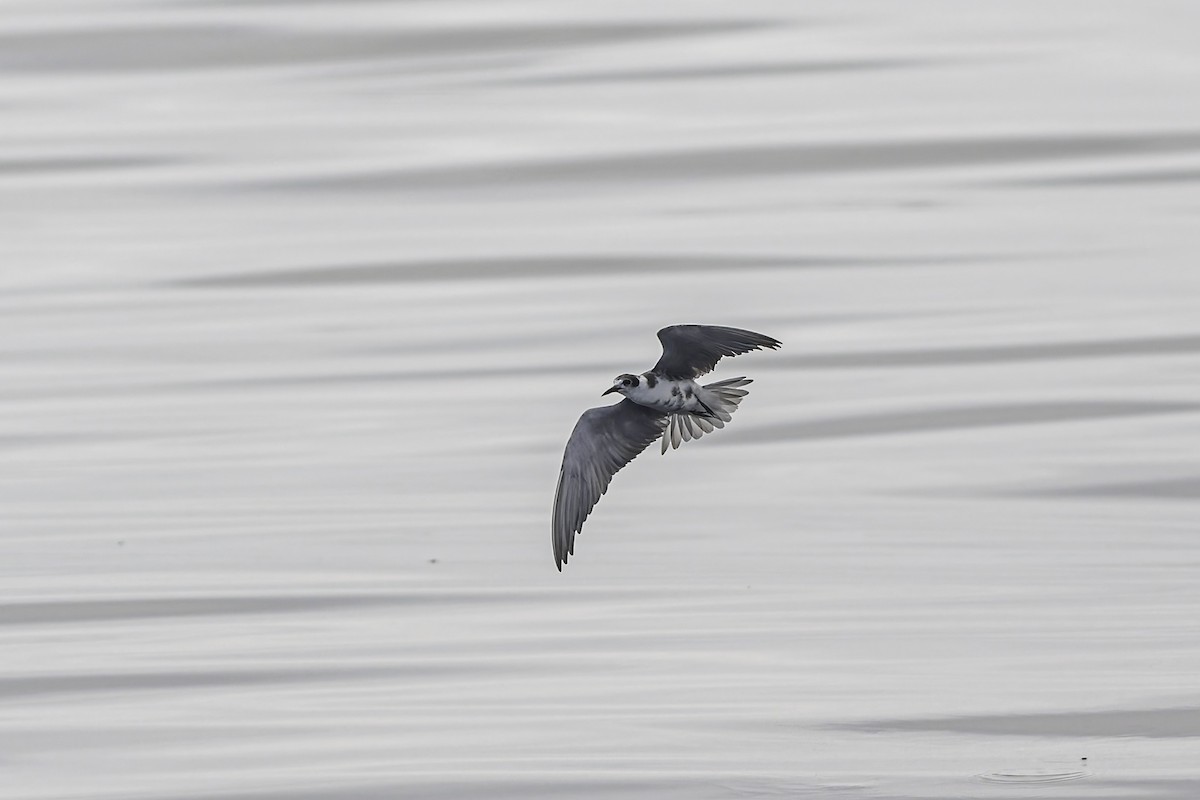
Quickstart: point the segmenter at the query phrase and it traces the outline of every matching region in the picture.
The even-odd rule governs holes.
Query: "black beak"
[[[607,395],[607,394],[618,391],[619,387],[617,386],[613,386],[603,392],[601,396]]]

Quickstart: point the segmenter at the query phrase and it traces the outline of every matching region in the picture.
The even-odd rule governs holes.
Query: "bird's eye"
[[[630,387],[632,384],[631,380],[627,379],[626,379],[622,381],[622,384],[627,387]]]

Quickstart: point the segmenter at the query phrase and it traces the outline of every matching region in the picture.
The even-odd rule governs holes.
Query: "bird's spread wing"
[[[765,335],[746,330],[721,326],[687,324],[669,326],[659,331],[658,335],[663,347],[663,354],[652,371],[673,379],[694,379],[711,371],[722,357],[739,355],[762,348],[777,349],[782,342]]]
[[[581,416],[566,446],[555,497],[552,523],[553,545],[556,563],[560,571],[573,551],[575,537],[598,500],[605,492],[614,474],[627,464],[662,434],[667,422],[667,415],[625,399],[618,404],[590,409]]]

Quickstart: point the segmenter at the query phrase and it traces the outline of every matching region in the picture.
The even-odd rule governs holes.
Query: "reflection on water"
[[[1019,1],[990,14],[975,6],[847,2],[660,5],[288,0],[159,0],[96,11],[81,0],[15,0],[0,26],[0,575],[0,766],[11,798],[794,797],[1034,797],[1051,781],[1060,797],[1198,795],[1197,452],[1200,435],[1197,188],[1200,136],[1193,10],[1154,15],[1132,2],[1073,10]],[[757,379],[730,428],[662,458],[652,449],[621,473],[585,528],[567,572],[553,569],[548,515],[562,447],[575,421],[619,372],[646,370],[659,356],[654,330],[678,321],[739,325],[783,339],[782,352],[744,356],[719,371]]]

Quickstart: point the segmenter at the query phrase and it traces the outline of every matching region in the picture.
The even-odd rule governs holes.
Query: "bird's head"
[[[640,381],[638,376],[630,374],[623,374],[614,378],[612,386],[601,394],[602,396],[614,392],[618,392],[623,395],[627,395],[629,391],[637,387]]]

